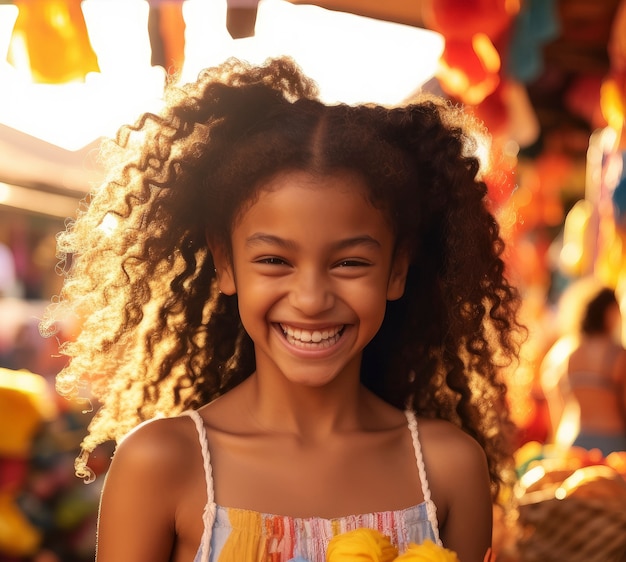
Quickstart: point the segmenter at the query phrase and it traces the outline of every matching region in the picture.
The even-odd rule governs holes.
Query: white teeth
[[[329,347],[339,341],[340,333],[343,329],[343,326],[338,326],[326,329],[322,331],[318,330],[311,331],[297,328],[293,328],[284,324],[280,324],[284,334],[292,345],[296,345],[308,347]]]

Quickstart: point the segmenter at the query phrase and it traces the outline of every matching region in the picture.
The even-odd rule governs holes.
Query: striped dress
[[[326,550],[329,542],[335,535],[359,528],[375,529],[388,536],[401,553],[406,549],[409,543],[419,544],[428,539],[440,544],[436,512],[427,481],[418,433],[417,421],[413,412],[405,411],[414,446],[416,460],[425,499],[423,503],[402,510],[353,515],[332,519],[316,518],[300,518],[262,513],[243,509],[230,508],[216,505],[214,501],[212,472],[206,432],[201,416],[196,411],[189,411],[184,414],[190,416],[195,423],[202,451],[207,485],[207,502],[204,512],[204,533],[194,562],[325,562]]]

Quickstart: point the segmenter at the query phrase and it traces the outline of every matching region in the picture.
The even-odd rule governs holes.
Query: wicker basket
[[[626,504],[622,498],[567,497],[561,499],[551,498],[520,505],[520,526],[523,534],[518,542],[519,562],[626,562]]]

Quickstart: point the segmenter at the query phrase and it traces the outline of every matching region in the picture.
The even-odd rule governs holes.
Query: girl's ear
[[[407,276],[410,263],[410,255],[406,252],[398,252],[395,256],[393,261],[388,283],[387,292],[387,300],[396,300],[402,297],[404,293]]]
[[[220,292],[227,295],[233,295],[237,292],[232,262],[227,252],[221,244],[210,246],[211,255],[212,254]]]

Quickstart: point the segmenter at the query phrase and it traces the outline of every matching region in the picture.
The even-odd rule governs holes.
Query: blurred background
[[[517,426],[519,518],[513,522],[496,520],[497,560],[626,560],[626,454],[571,447],[578,430],[576,403],[562,393],[563,368],[576,340],[578,321],[591,285],[611,288],[622,308],[626,287],[626,138],[623,131],[626,96],[626,0],[332,0],[310,3],[280,0],[0,0],[0,561],[67,562],[93,560],[97,505],[102,476],[88,486],[73,476],[73,462],[91,415],[82,404],[71,404],[54,393],[54,377],[64,363],[55,338],[41,338],[37,323],[62,286],[55,253],[55,236],[75,214],[84,196],[103,179],[98,160],[99,141],[159,102],[167,77],[192,80],[200,69],[234,54],[257,62],[273,54],[290,53],[318,83],[325,101],[398,103],[423,90],[437,93],[463,105],[487,126],[492,136],[485,149],[483,178],[489,188],[489,203],[502,225],[509,276],[524,296],[523,320],[530,330],[520,364],[507,376],[510,403]],[[114,445],[97,452],[91,463],[97,474],[104,475]],[[597,522],[588,532],[589,551],[568,539],[571,535],[586,536],[584,521]],[[609,336],[621,343],[621,316]],[[562,520],[556,531],[547,523]]]

